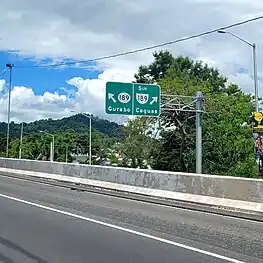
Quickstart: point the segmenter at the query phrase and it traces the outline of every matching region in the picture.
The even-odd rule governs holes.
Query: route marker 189
[[[107,114],[128,115],[151,116],[160,116],[160,104],[161,94],[160,87],[157,85],[134,83],[108,82],[106,84],[106,93],[105,110]]]

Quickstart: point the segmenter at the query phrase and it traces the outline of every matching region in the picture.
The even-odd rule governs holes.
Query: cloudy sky
[[[44,68],[30,67],[39,63],[48,65],[66,60],[84,60],[117,53],[160,43],[224,26],[263,14],[263,0],[257,0],[87,0],[80,0],[76,1],[68,0],[8,0],[1,4],[0,15],[0,72],[5,69],[5,64],[10,61],[18,67],[13,69],[13,83],[11,111],[11,118],[15,121],[30,121],[42,118],[59,118],[73,114],[70,110],[78,112],[90,112],[101,117],[107,117],[104,112],[105,83],[110,80],[126,82],[131,81],[139,65],[149,63],[152,58],[152,51],[87,64],[83,67]],[[190,56],[194,59],[200,59],[220,69],[221,73],[227,76],[231,82],[237,83],[247,92],[253,92],[252,48],[245,44],[227,35],[219,34],[213,34],[207,36],[167,47],[174,55]],[[230,30],[250,42],[257,44],[259,78],[263,78],[263,19]],[[7,121],[7,95],[8,73],[0,81],[0,121]],[[263,97],[263,83],[259,81],[260,93]],[[120,117],[110,117],[116,120]]]

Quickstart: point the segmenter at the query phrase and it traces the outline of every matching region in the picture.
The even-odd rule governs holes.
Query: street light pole
[[[50,143],[50,162],[53,162],[53,139]]]
[[[11,103],[11,97],[12,81],[12,69],[14,65],[9,63],[5,65],[7,66],[5,67],[9,68],[10,75],[8,76],[10,77],[9,81],[9,85],[8,100],[8,112],[7,129],[7,134],[6,151],[6,156],[8,159],[9,155],[9,145],[10,129],[10,119]]]
[[[257,112],[259,109],[259,90],[258,86],[257,69],[257,64],[256,49],[256,45],[254,42],[253,44],[234,34],[228,31],[225,31],[219,30],[218,33],[223,34],[228,34],[237,39],[243,42],[252,47],[253,51],[253,69],[254,85],[255,103],[255,111]]]
[[[54,135],[50,135],[52,136],[52,163],[54,160],[54,143],[55,145],[54,139]]]
[[[89,116],[89,165],[91,165],[91,126],[92,128],[91,123],[91,113]]]
[[[50,161],[53,162],[54,158],[54,146],[55,142],[54,139],[54,135],[46,132],[44,131],[40,131],[38,132],[44,133],[51,136],[52,137],[52,141],[50,145]]]
[[[65,160],[67,164],[68,161],[68,145],[66,145],[66,149]]]
[[[86,113],[81,113],[82,115],[88,118],[89,118],[89,164],[90,166],[92,162],[91,158],[92,148],[92,132],[91,134],[92,128],[92,122],[91,124],[92,119],[91,114],[87,115]]]
[[[79,113],[82,115],[88,118],[89,118],[89,164],[90,166],[92,162],[91,158],[92,148],[92,138],[91,134],[92,128],[92,121],[91,112],[89,115],[85,113],[81,112],[83,113]],[[72,110],[71,110],[70,112],[76,112]]]
[[[256,45],[257,44],[253,43],[253,61],[254,75],[253,73],[254,77],[254,84],[255,94],[255,98],[256,112],[260,111],[259,110],[259,103],[258,99],[259,95],[258,93],[259,93],[258,83],[257,70],[257,64],[256,49]]]
[[[22,150],[23,136],[23,121],[21,124],[21,129],[20,140],[19,155],[19,159],[21,159],[22,154]]]

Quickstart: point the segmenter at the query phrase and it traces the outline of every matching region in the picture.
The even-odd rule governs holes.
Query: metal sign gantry
[[[196,112],[196,104],[197,98],[195,97],[190,96],[174,95],[161,94],[161,107],[162,111],[181,111],[192,112]]]
[[[196,173],[201,174],[202,174],[202,116],[204,112],[204,98],[202,92],[198,91],[194,97],[192,96],[173,95],[161,94],[161,110],[162,114],[166,112],[172,111],[176,112],[179,111],[188,112],[192,112],[196,114]]]

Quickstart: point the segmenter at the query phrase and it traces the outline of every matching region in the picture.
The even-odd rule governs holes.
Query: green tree
[[[143,65],[139,67],[138,73],[136,74],[135,75],[136,82],[141,83],[151,83],[163,77],[167,72],[174,62],[174,59],[172,55],[167,51],[161,51],[159,52],[155,52],[153,53],[154,61],[148,66]]]
[[[150,125],[150,119],[146,118],[137,118],[128,121],[127,124],[123,127],[123,131],[125,138],[121,145],[120,150],[123,159],[121,164],[124,166],[130,166],[134,168],[147,168],[147,165],[151,165],[152,159],[152,151],[155,142],[154,137],[154,131]]]
[[[188,82],[201,83],[210,84],[210,92],[217,92],[225,88],[226,83],[227,79],[221,75],[217,69],[210,67],[206,64],[204,64],[200,61],[196,61],[196,62],[188,57],[184,57],[180,56],[175,59],[169,51],[160,51],[153,53],[154,61],[148,66],[143,65],[139,67],[138,72],[135,76],[136,82],[141,83],[150,83],[158,81],[163,78],[165,78],[169,73],[169,79],[174,79],[181,80],[185,86],[190,86]]]
[[[76,145],[76,141],[77,135],[74,130],[68,130],[70,131],[63,132],[56,134],[55,135],[55,149],[54,158],[56,161],[65,162],[71,162],[72,160],[71,154],[75,151]]]
[[[6,144],[7,143],[6,139],[7,141],[6,137],[6,133],[0,133],[0,154],[1,156],[5,156],[6,154]]]
[[[195,62],[188,58],[179,57],[171,59],[171,55],[167,52],[154,53],[154,62],[147,66],[140,67],[137,75],[135,75],[136,81],[141,82],[143,79],[149,82],[157,81],[162,89],[162,93],[173,95],[183,95],[193,97],[197,91],[202,91],[205,96],[205,105],[206,112],[203,117],[203,131],[204,173],[222,174],[251,177],[255,175],[256,166],[253,156],[253,141],[251,131],[248,127],[241,126],[248,118],[252,111],[253,106],[251,96],[244,94],[237,85],[226,85],[226,78],[220,75],[217,69],[211,68],[199,61]],[[195,172],[195,114],[187,112],[166,111],[168,112],[162,112],[160,119],[162,123],[162,129],[160,132],[160,137],[154,148],[153,155],[153,167],[157,169],[188,172]]]
[[[214,96],[208,104],[208,113],[204,115],[203,130],[204,164],[205,172],[210,173],[232,175],[237,176],[252,177],[256,175],[256,167],[254,153],[254,143],[251,130],[247,125],[243,126],[242,124],[247,121],[248,118],[253,110],[252,97],[243,93],[241,90],[237,90],[234,86],[230,85],[229,90],[227,88],[225,93]]]
[[[72,157],[74,154],[79,155],[77,154],[84,155],[89,153],[89,131],[83,129],[82,132],[77,132],[73,129],[68,129],[68,130],[55,133],[51,133],[54,135],[55,146],[54,144],[54,161],[65,162],[65,161],[72,162],[73,158]],[[51,136],[45,133],[38,133],[40,132],[29,135],[25,135],[23,138],[22,153],[22,158],[28,159],[45,160],[50,160],[50,145],[52,140]],[[94,129],[91,134],[92,144],[92,156],[94,156],[92,163],[95,164],[100,164],[102,158],[107,158],[105,149],[110,147],[119,139],[112,137],[106,136],[102,133]],[[19,154],[20,143],[20,139],[11,138],[10,147],[10,157],[18,158]],[[2,150],[2,156],[5,156],[5,150],[6,142],[3,141]]]

